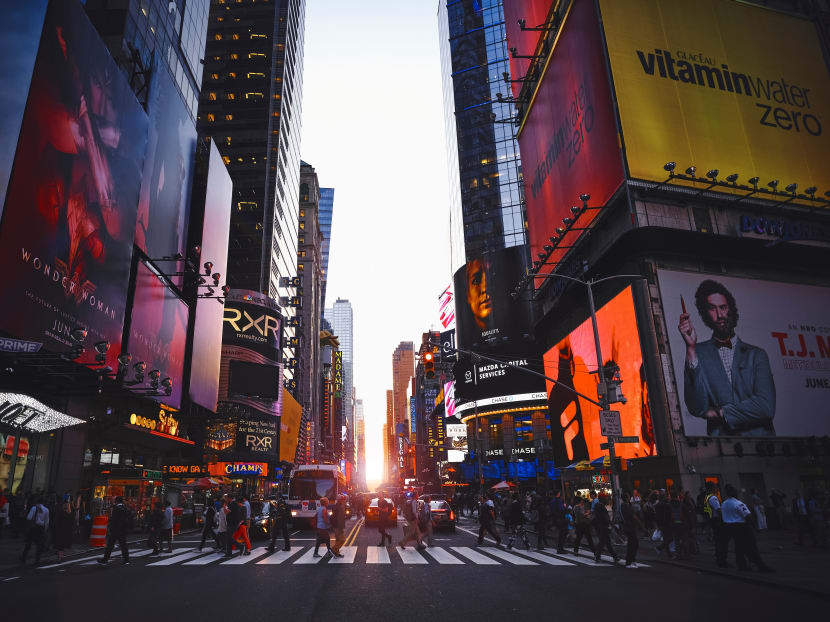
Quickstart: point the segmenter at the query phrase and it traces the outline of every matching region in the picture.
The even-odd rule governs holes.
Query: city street
[[[384,616],[397,620],[465,620],[501,614],[522,615],[591,615],[592,606],[601,601],[605,612],[617,619],[640,619],[645,611],[670,610],[672,620],[731,619],[764,612],[764,620],[827,607],[824,600],[654,563],[631,569],[594,562],[587,551],[581,557],[501,549],[489,542],[475,548],[476,522],[463,518],[455,533],[436,533],[434,546],[421,553],[408,546],[405,553],[398,547],[377,547],[377,531],[352,518],[347,525],[347,543],[342,560],[313,558],[314,532],[294,530],[291,553],[268,553],[260,540],[250,556],[225,559],[208,551],[196,552],[197,534],[185,534],[176,540],[173,554],[148,559],[147,550],[133,550],[129,567],[123,567],[117,550],[106,568],[95,562],[100,555],[82,555],[61,564],[46,562],[40,568],[6,569],[0,574],[0,596],[5,618],[22,619],[35,614],[41,619],[78,619],[68,613],[80,611],[127,620],[168,619],[181,615],[191,619],[224,618],[234,611],[246,621],[282,619],[303,620],[374,620]],[[391,532],[396,545],[402,533],[401,526]]]

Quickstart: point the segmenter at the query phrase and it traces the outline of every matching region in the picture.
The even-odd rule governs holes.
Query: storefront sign
[[[168,412],[164,409],[160,409],[158,413],[158,418],[146,417],[132,412],[129,419],[130,424],[136,426],[145,428],[153,431],[157,431],[177,437],[178,429],[178,421]]]
[[[226,476],[237,475],[246,475],[267,476],[268,472],[268,463],[228,462],[217,462],[208,465],[208,471],[210,475]]]
[[[162,472],[167,475],[176,476],[203,476],[209,474],[206,465],[196,464],[166,464],[162,466]]]
[[[740,221],[740,232],[752,236],[772,237],[781,242],[790,241],[830,241],[830,228],[818,223],[811,223],[800,221],[784,220],[777,218],[769,218],[744,214]]]
[[[522,441],[516,443],[516,444],[511,451],[511,455],[519,459],[528,458],[536,458],[536,449],[532,442],[533,441],[525,442],[520,442]]]
[[[503,447],[493,447],[495,448],[490,448],[485,451],[485,456],[488,458],[503,458],[504,454]]]
[[[342,390],[343,384],[343,362],[342,351],[339,350],[334,352],[333,378],[334,390],[337,395]]]

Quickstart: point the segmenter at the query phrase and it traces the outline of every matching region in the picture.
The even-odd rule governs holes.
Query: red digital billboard
[[[47,12],[6,198],[0,233],[0,290],[3,300],[0,323],[4,331],[16,337],[42,342],[47,349],[66,350],[71,330],[82,327],[89,330],[83,362],[94,362],[96,341],[109,341],[106,363],[115,369],[120,351],[133,247],[137,205],[147,134],[147,116],[78,2],[52,2]]]
[[[555,0],[503,0],[503,8],[508,48],[516,48],[517,56],[532,56],[544,31],[528,29],[541,27],[545,24],[552,7],[556,4]],[[510,67],[511,77],[515,80],[525,77],[532,61],[526,58],[515,58],[510,54]],[[518,98],[523,82],[512,82],[513,95]],[[518,20],[524,20],[526,29],[522,29]]]
[[[158,369],[160,381],[169,378],[172,382],[172,391],[170,396],[150,396],[155,399],[175,408],[180,408],[187,328],[188,312],[187,305],[168,287],[163,278],[142,262],[138,261],[134,299],[127,342],[127,348],[131,355],[133,363],[145,362],[147,375]],[[139,385],[143,389],[147,385]]]
[[[560,30],[518,137],[521,155],[532,257],[543,251],[564,217],[571,216],[571,206],[580,204],[579,195],[586,192],[591,195],[590,206],[603,206],[621,185],[624,175],[598,17],[593,0],[574,0]],[[586,226],[597,212],[592,210],[580,217],[579,226]],[[566,251],[562,248],[552,254],[551,261],[557,261]]]
[[[632,291],[630,285],[597,311],[597,323],[604,364],[614,362],[619,366],[626,403],[614,403],[610,409],[619,412],[624,436],[636,436],[639,442],[616,445],[616,456],[634,458],[657,455],[641,347]],[[556,466],[564,466],[575,461],[595,459],[608,453],[599,446],[607,440],[601,433],[599,407],[552,382],[547,381],[548,401],[551,425],[551,436]],[[597,399],[597,360],[592,323],[589,317],[544,355],[545,376],[575,389],[580,394]]]

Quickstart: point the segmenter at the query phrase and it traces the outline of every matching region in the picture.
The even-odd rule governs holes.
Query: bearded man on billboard
[[[707,419],[707,434],[715,436],[770,436],[775,434],[773,423],[776,402],[775,387],[768,356],[764,349],[743,342],[735,333],[739,317],[736,300],[729,290],[721,283],[707,279],[700,284],[695,295],[695,303],[704,324],[713,331],[711,339],[700,343],[681,296],[682,312],[678,328],[686,344],[686,362],[684,368],[684,401],[691,416]]]

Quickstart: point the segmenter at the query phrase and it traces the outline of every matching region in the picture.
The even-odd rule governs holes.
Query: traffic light
[[[433,379],[435,375],[434,354],[430,351],[423,354],[423,360],[425,376],[428,379]]]

